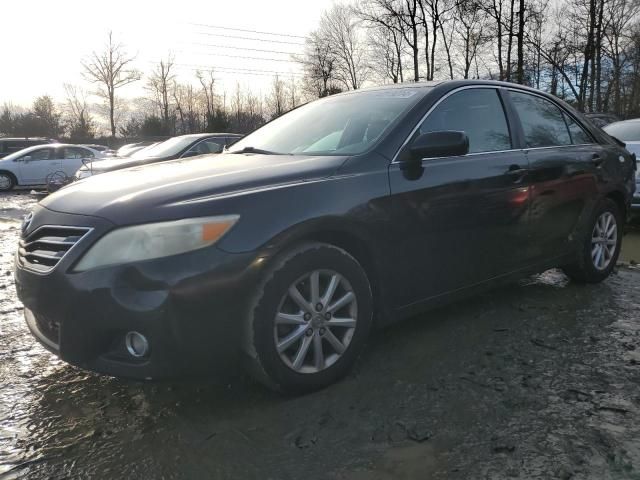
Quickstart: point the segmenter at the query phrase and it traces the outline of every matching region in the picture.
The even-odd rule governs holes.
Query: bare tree
[[[146,87],[151,93],[158,108],[159,114],[168,129],[170,122],[171,87],[174,82],[175,76],[172,72],[174,64],[173,56],[170,53],[166,60],[161,60],[154,69],[147,79]]]
[[[403,52],[403,40],[401,34],[395,29],[391,29],[381,24],[371,24],[367,31],[368,35],[367,39],[370,47],[370,62],[373,67],[373,72],[381,82],[385,82],[390,79],[393,83],[401,83],[404,81],[403,74],[402,60]]]
[[[332,8],[324,13],[320,21],[319,33],[328,44],[332,45],[337,61],[335,65],[335,73],[340,82],[348,89],[359,89],[370,71],[366,61],[366,53],[353,9],[344,4],[334,4]]]
[[[304,54],[293,58],[302,65],[304,72],[304,88],[308,94],[317,97],[324,97],[342,90],[337,86],[336,67],[338,62],[338,58],[334,47],[329,40],[318,31],[314,31],[307,37]]]
[[[111,135],[115,138],[116,132],[116,90],[117,90],[140,79],[140,73],[131,66],[135,58],[127,54],[122,43],[114,42],[112,32],[109,32],[107,45],[103,52],[94,52],[87,60],[83,61],[84,75],[87,80],[99,86],[96,92],[108,105]]]
[[[214,115],[215,110],[217,103],[217,97],[215,93],[215,78],[213,69],[205,71],[200,70],[196,71],[196,76],[201,86],[201,90],[204,97],[206,110],[206,115],[210,117]]]
[[[271,119],[276,118],[288,111],[286,86],[276,73],[273,79],[270,91],[266,99],[266,105]]]
[[[64,84],[66,96],[66,101],[64,111],[69,136],[73,139],[84,139],[93,137],[95,127],[89,109],[85,91],[78,87],[70,84]]]
[[[420,77],[420,65],[419,54],[420,30],[421,24],[419,6],[418,0],[363,0],[357,11],[358,15],[364,20],[371,24],[376,24],[381,25],[387,29],[395,31],[401,35],[404,43],[410,50],[413,63],[414,77],[414,81],[419,81]]]
[[[457,20],[454,27],[461,45],[463,66],[462,64],[462,76],[466,79],[470,78],[471,67],[475,62],[479,47],[485,42],[486,37],[484,32],[486,16],[486,12],[481,9],[477,1],[463,1],[456,2],[455,16]]]
[[[196,133],[202,131],[202,123],[200,119],[204,116],[202,113],[202,107],[201,96],[191,84],[185,85],[174,82],[172,92],[174,105],[179,118],[180,132],[184,134],[191,133]]]

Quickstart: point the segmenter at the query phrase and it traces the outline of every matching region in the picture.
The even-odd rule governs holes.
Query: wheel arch
[[[626,221],[629,211],[627,203],[627,198],[624,193],[618,190],[614,190],[606,194],[606,198],[610,199],[615,202],[618,207],[619,208],[623,218],[623,221]]]
[[[12,172],[8,170],[0,168],[0,174],[5,174],[9,175],[12,179],[14,183],[14,186],[18,186],[19,185],[17,176]]]
[[[271,260],[283,253],[305,243],[325,243],[342,249],[354,258],[362,267],[369,281],[373,297],[374,323],[379,325],[389,323],[387,320],[392,318],[392,309],[389,303],[383,274],[384,268],[379,260],[380,250],[369,240],[371,236],[353,224],[334,219],[325,219],[321,221],[316,221],[301,225],[280,234],[267,245],[264,251]],[[270,265],[268,260],[265,266]]]

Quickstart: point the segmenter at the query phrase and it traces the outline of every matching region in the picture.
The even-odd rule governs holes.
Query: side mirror
[[[183,154],[181,158],[185,158],[199,155],[200,154],[196,151],[194,150],[190,150]]]
[[[416,138],[410,146],[409,150],[411,159],[416,160],[427,158],[445,157],[466,155],[469,150],[469,141],[467,136],[464,132],[458,131],[436,131],[422,134]]]
[[[32,157],[29,155],[22,157],[21,160],[26,163],[30,161],[31,161]]]

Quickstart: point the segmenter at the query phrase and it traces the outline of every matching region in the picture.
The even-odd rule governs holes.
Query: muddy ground
[[[39,346],[27,331],[13,285],[12,262],[21,216],[35,203],[34,198],[26,192],[0,196],[0,479],[101,478],[176,479],[180,478],[341,479],[550,479],[640,479],[640,269],[622,266],[606,283],[593,286],[574,285],[557,270],[427,314],[375,334],[353,373],[340,383],[321,392],[293,399],[275,395],[241,376],[221,385],[205,380],[176,383],[139,383],[100,376],[66,365]],[[625,237],[623,259],[640,261],[640,228]]]

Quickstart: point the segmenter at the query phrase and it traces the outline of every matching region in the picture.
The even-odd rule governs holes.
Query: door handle
[[[597,154],[594,154],[591,160],[591,161],[595,166],[599,167],[604,162],[604,158],[601,156]]]
[[[512,177],[512,182],[515,184],[520,184],[524,178],[527,174],[529,170],[518,165],[514,164],[509,166],[509,168],[506,173],[507,177]]]

